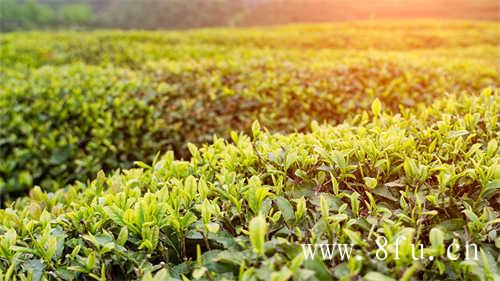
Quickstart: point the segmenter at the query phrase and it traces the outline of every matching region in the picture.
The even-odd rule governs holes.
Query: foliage
[[[39,29],[51,27],[67,27],[74,24],[87,25],[91,22],[93,16],[93,12],[91,8],[87,3],[73,4],[70,3],[66,4],[55,1],[53,5],[45,3],[40,3],[36,0],[0,0],[0,21],[1,25],[0,32],[27,29]]]
[[[91,9],[88,5],[82,4],[69,4],[62,7],[59,12],[61,18],[65,23],[72,24],[84,24],[90,22],[92,18],[93,14]]]
[[[448,92],[477,91],[485,87],[498,85],[498,65],[494,65],[497,48],[485,47],[473,48],[459,56],[452,51],[441,54],[437,51],[396,52],[326,50],[316,53],[293,50],[262,50],[244,47],[220,54],[211,47],[192,43],[175,47],[162,44],[169,39],[156,34],[119,33],[111,32],[98,35],[71,33],[49,35],[48,44],[35,43],[22,34],[5,36],[4,55],[6,65],[12,66],[2,73],[0,95],[0,192],[12,198],[21,194],[33,185],[38,185],[47,190],[55,190],[73,181],[91,178],[101,169],[108,172],[114,169],[131,167],[134,160],[151,161],[158,151],[174,150],[177,158],[189,158],[186,142],[199,144],[212,141],[212,134],[228,137],[230,130],[249,131],[251,123],[256,119],[269,130],[282,132],[307,131],[310,121],[338,123],[363,110],[369,109],[376,96],[389,109],[398,111],[400,105],[411,107],[421,103],[428,104]],[[141,48],[135,45],[150,37],[151,42]],[[481,53],[481,59],[470,59],[477,52]],[[42,34],[36,34],[31,40],[38,40]],[[200,41],[216,39],[208,37]]]
[[[436,56],[445,57],[451,62],[458,58],[472,58],[482,60],[498,61],[500,40],[500,28],[497,23],[473,21],[425,21],[401,22],[395,21],[368,21],[328,24],[309,24],[260,28],[221,28],[180,31],[147,32],[141,31],[103,31],[81,32],[70,31],[50,32],[17,32],[0,35],[1,43],[2,63],[7,66],[22,64],[39,67],[46,64],[57,65],[80,61],[90,64],[110,64],[138,68],[147,61],[163,59],[179,60],[207,58],[217,60],[236,58],[251,58],[256,55],[276,57],[283,60],[299,62],[314,57],[325,62],[351,56],[357,57],[356,51],[366,50],[365,56],[382,51],[395,51],[390,54],[394,56],[411,51],[410,57],[422,57],[433,60]]]
[[[484,22],[416,21],[406,22],[363,22],[242,29],[210,29],[179,32],[70,31],[56,32],[17,32],[0,35],[0,194],[3,207],[0,211],[0,281],[37,280],[392,280],[499,280],[500,228],[499,88],[500,71],[499,24]],[[330,260],[306,259],[300,243],[355,243],[350,260],[342,260],[339,251]],[[478,260],[464,260],[466,243],[478,244]],[[434,259],[413,260],[411,243],[423,244],[423,253]],[[387,237],[386,258],[379,260],[378,237]],[[452,249],[453,256],[462,255],[457,261],[449,258],[447,251],[451,243],[461,245]],[[407,238],[397,249],[393,246],[399,235]]]
[[[499,133],[498,116],[500,101],[499,89],[486,89],[479,95],[446,95],[427,106],[401,110],[399,114],[388,113],[384,102],[378,100],[372,104],[373,116],[365,112],[338,126],[311,124],[311,133],[274,134],[263,130],[257,122],[253,124],[251,137],[233,132],[227,141],[216,137],[213,144],[200,147],[189,145],[191,161],[175,160],[172,152],[168,152],[150,163],[136,162],[137,168],[105,175],[101,171],[95,180],[72,185],[52,193],[34,187],[27,198],[20,199],[0,212],[0,278],[4,280],[236,280],[326,280],[330,279],[403,280],[496,280],[500,278],[498,268],[499,244]],[[355,243],[352,256],[360,258],[343,261],[336,255],[331,262],[319,259],[305,260],[298,243],[334,243]],[[392,242],[398,234],[407,237],[407,242],[424,243],[424,253],[433,255],[435,260],[413,261],[408,243],[401,246],[397,260],[394,247],[387,247],[388,259],[377,260],[375,239],[382,235]],[[477,244],[481,254],[479,260],[455,261],[446,258],[443,248],[452,242]]]
[[[48,189],[54,190],[73,180],[95,175],[101,169],[108,170],[121,167],[129,167],[132,161],[146,155],[155,153],[153,149],[157,144],[151,135],[155,126],[153,118],[141,119],[153,114],[145,101],[133,97],[140,85],[137,81],[129,81],[134,78],[118,70],[106,69],[96,69],[79,65],[74,67],[65,67],[57,71],[49,67],[38,70],[27,80],[19,72],[6,80],[4,90],[0,94],[0,137],[1,141],[0,150],[0,191],[5,192],[20,192],[36,184]],[[135,151],[137,147],[143,148],[141,152]]]

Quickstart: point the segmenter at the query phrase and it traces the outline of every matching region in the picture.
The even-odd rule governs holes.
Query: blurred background
[[[282,24],[302,22],[325,22],[364,19],[444,18],[491,20],[500,20],[500,0],[388,0],[366,1],[334,0],[142,0],[0,0],[0,17],[1,31],[5,32],[18,30],[72,28],[83,29],[108,28],[133,29],[180,29],[219,26],[249,26]]]

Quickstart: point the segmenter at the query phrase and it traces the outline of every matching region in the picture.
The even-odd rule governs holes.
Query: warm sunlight
[[[248,18],[256,18],[261,21],[285,23],[291,19],[295,21],[315,22],[360,19],[375,19],[428,18],[475,18],[500,20],[500,1],[496,0],[390,0],[365,1],[337,0],[291,0],[289,1],[275,1],[270,4],[257,6],[256,10],[246,17]],[[274,17],[268,17],[268,15],[272,13]]]
[[[0,0],[0,281],[433,281],[500,281],[500,41],[499,0],[376,0],[372,1],[324,0]]]

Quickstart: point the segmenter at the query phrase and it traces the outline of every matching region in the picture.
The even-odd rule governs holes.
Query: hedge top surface
[[[488,89],[478,96],[446,96],[427,107],[423,106],[394,115],[386,113],[378,99],[372,105],[373,118],[364,113],[356,116],[351,122],[335,126],[312,124],[312,133],[283,135],[264,132],[255,122],[252,137],[233,132],[230,140],[215,139],[213,145],[189,146],[192,156],[190,161],[175,161],[171,152],[155,159],[151,165],[138,161],[139,167],[105,176],[102,172],[91,182],[77,184],[51,194],[36,188],[26,197],[0,212],[0,275],[5,280],[25,280],[30,275],[36,280],[119,280],[123,279],[174,280],[286,280],[292,277],[304,280],[327,280],[334,277],[346,280],[362,276],[367,280],[434,280],[438,279],[495,280],[499,278],[498,262],[500,243],[499,230],[500,162],[498,142],[500,135],[498,122],[500,101],[498,89]],[[342,262],[337,255],[331,264],[318,259],[305,261],[298,243],[334,243],[354,243],[353,255],[362,258]],[[399,248],[400,260],[394,259],[395,248],[387,248],[389,258],[383,261],[374,258],[377,250],[374,239],[382,235],[393,241],[398,234],[409,238],[407,242],[423,243],[425,255],[434,255],[434,260],[413,261],[409,245]],[[466,261],[445,259],[446,246],[452,242],[475,242],[480,249],[478,260]]]
[[[153,32],[137,31],[104,31],[82,32],[69,31],[53,32],[18,32],[0,35],[0,51],[5,65],[13,65],[21,63],[37,66],[48,64],[70,63],[79,60],[89,63],[101,64],[106,63],[139,65],[145,61],[164,58],[183,59],[206,57],[216,57],[225,58],[236,49],[240,55],[250,52],[257,52],[261,49],[280,50],[294,50],[300,53],[309,50],[309,54],[324,50],[368,50],[401,51],[465,48],[481,46],[486,47],[498,47],[500,43],[500,26],[497,22],[471,21],[365,21],[367,22],[329,24],[297,25],[257,28],[227,28],[201,29],[178,32],[170,31]]]
[[[401,105],[414,106],[420,103],[429,104],[444,93],[475,92],[485,87],[499,85],[499,65],[494,62],[500,49],[480,47],[481,50],[470,49],[459,57],[455,51],[443,54],[403,52],[399,53],[336,51],[327,51],[307,57],[297,52],[250,52],[248,56],[227,58],[207,57],[203,59],[149,61],[136,70],[127,66],[103,65],[89,65],[78,63],[30,68],[9,68],[0,75],[0,128],[0,195],[14,198],[36,184],[47,190],[54,190],[68,183],[93,177],[100,170],[111,171],[117,168],[130,168],[134,160],[151,161],[158,151],[174,150],[177,158],[189,158],[186,142],[199,144],[211,141],[213,133],[226,138],[231,130],[249,130],[252,122],[256,120],[273,132],[306,132],[311,121],[336,123],[348,119],[354,114],[370,108],[371,103],[377,96],[389,110],[398,111]]]

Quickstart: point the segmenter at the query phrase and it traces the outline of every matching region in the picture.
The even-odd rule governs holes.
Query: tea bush
[[[366,279],[372,280],[496,280],[500,278],[499,262],[500,246],[499,228],[500,172],[498,112],[500,104],[499,88],[485,90],[479,95],[447,95],[427,106],[422,105],[393,114],[377,99],[371,105],[371,115],[364,112],[337,126],[312,123],[310,133],[275,134],[262,129],[254,122],[251,135],[233,132],[227,141],[216,137],[212,145],[189,145],[190,161],[175,160],[172,151],[156,158],[152,163],[137,162],[137,168],[112,173],[107,176],[100,172],[95,180],[77,183],[55,192],[47,192],[35,187],[26,198],[19,199],[7,208],[0,210],[0,280],[290,280]],[[299,243],[335,243],[355,243],[350,261],[343,261],[336,254],[331,261],[305,260]],[[478,260],[451,260],[446,257],[446,246],[453,242],[460,244],[476,243],[479,250]],[[375,238],[385,236],[391,243],[399,234],[407,237],[396,260],[394,247],[387,247],[388,257],[384,260],[377,260]],[[433,255],[436,259],[412,260],[410,242],[424,244],[425,256]],[[463,248],[452,253],[464,255]]]
[[[130,162],[154,151],[152,147],[157,145],[153,136],[154,124],[152,118],[144,118],[153,114],[146,101],[134,97],[140,86],[140,81],[135,81],[133,76],[117,69],[103,69],[81,65],[56,69],[49,67],[36,70],[27,77],[15,72],[6,75],[4,82],[5,88],[0,94],[0,172],[0,192],[20,192],[36,184],[52,190],[64,185],[68,181],[93,175],[101,169],[128,167]],[[143,151],[137,153],[138,141]]]
[[[353,114],[369,108],[376,96],[391,110],[398,111],[400,105],[414,106],[420,103],[428,104],[447,92],[477,91],[481,88],[498,84],[498,69],[489,63],[478,61],[472,63],[467,59],[452,60],[448,58],[421,59],[415,54],[349,53],[349,58],[339,58],[342,53],[326,52],[312,57],[307,61],[285,61],[256,54],[234,61],[206,59],[195,61],[157,61],[145,63],[140,69],[112,66],[93,66],[79,63],[59,66],[46,66],[34,69],[13,68],[4,72],[1,78],[3,88],[0,93],[0,193],[7,199],[17,197],[35,184],[46,190],[54,190],[68,183],[94,177],[98,170],[112,171],[117,168],[130,168],[134,160],[151,161],[157,151],[173,150],[178,158],[189,158],[186,142],[199,144],[212,141],[212,135],[227,136],[231,130],[248,131],[252,122],[256,120],[273,132],[306,132],[311,121],[338,123],[349,118]],[[289,57],[287,53],[276,56]]]
[[[433,49],[459,49],[459,53],[468,48],[477,46],[496,47],[500,44],[500,28],[496,22],[450,21],[366,21],[332,24],[294,25],[260,28],[221,28],[181,31],[155,32],[133,31],[128,32],[114,31],[73,32],[69,31],[51,32],[16,32],[0,36],[0,48],[3,62],[7,65],[22,63],[37,67],[46,64],[63,64],[80,61],[90,64],[99,64],[108,63],[139,67],[142,63],[163,58],[182,60],[187,58],[216,57],[227,59],[227,54],[243,49],[247,52],[255,53],[261,49],[282,50],[298,50],[298,54],[309,50],[309,54],[329,49],[401,51]]]

